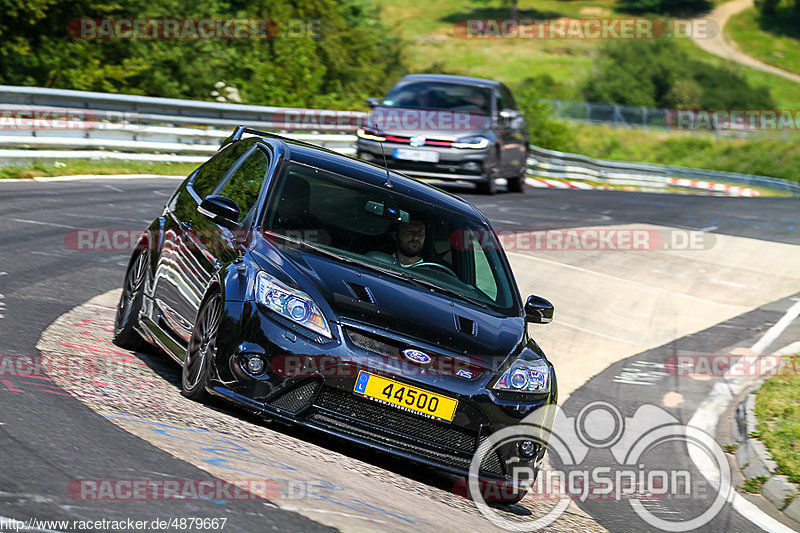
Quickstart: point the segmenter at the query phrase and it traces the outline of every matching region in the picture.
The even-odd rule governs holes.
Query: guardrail
[[[743,138],[754,138],[797,142],[800,136],[796,130],[790,127],[782,128],[773,126],[774,129],[749,128],[742,124],[737,126],[731,123],[731,117],[722,110],[695,111],[645,107],[608,103],[599,103],[580,101],[570,101],[554,99],[542,99],[550,104],[557,119],[617,127],[652,129],[704,136],[710,135]],[[695,123],[703,126],[692,128],[688,126]]]
[[[718,184],[732,184],[744,187],[754,187],[775,190],[794,195],[800,195],[800,184],[783,179],[756,175],[684,167],[594,159],[584,155],[567,153],[535,147],[530,147],[528,164],[529,172],[539,176],[564,179],[579,179],[621,185],[634,185],[655,187],[682,186],[693,188],[690,184],[684,185],[681,180],[706,183],[709,190],[717,190],[714,186]]]
[[[28,87],[0,86],[0,117],[12,111],[27,111],[32,114],[48,112],[75,119],[65,122],[61,128],[36,129],[0,128],[0,163],[25,163],[37,160],[57,160],[81,158],[98,158],[155,161],[201,162],[214,152],[233,127],[242,124],[261,129],[276,130],[288,137],[323,146],[348,155],[355,155],[355,137],[352,133],[359,121],[367,115],[362,112],[335,111],[272,107]],[[561,179],[580,179],[614,184],[659,187],[682,185],[673,178],[709,183],[718,182],[777,190],[800,196],[800,184],[777,178],[682,167],[603,160],[531,146],[528,160],[529,172],[533,175]],[[286,118],[297,117],[298,129],[310,130],[308,115],[320,121],[321,130],[349,133],[299,133],[287,131],[292,122]]]

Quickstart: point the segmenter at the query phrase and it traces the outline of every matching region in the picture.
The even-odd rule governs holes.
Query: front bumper
[[[474,454],[480,444],[494,432],[518,423],[528,415],[556,401],[555,381],[551,393],[521,400],[519,395],[505,398],[486,387],[496,374],[488,370],[470,379],[433,372],[426,368],[398,373],[398,357],[365,349],[359,339],[360,331],[369,332],[369,326],[349,322],[331,325],[335,338],[323,344],[304,336],[250,302],[228,303],[219,335],[218,352],[208,392],[262,414],[306,426],[458,475],[467,475]],[[355,394],[354,385],[360,369],[458,400],[458,406],[451,423],[404,411]],[[544,447],[538,445],[532,457],[523,457],[515,443],[501,447],[484,457],[481,464],[481,475],[488,478],[508,479],[512,469],[519,466],[530,468],[544,456]],[[253,376],[245,372],[242,362],[257,353],[271,365],[263,375]],[[391,351],[391,338],[387,337],[386,351]]]
[[[408,144],[371,141],[363,139],[357,139],[357,157],[380,166],[384,166],[384,155],[389,168],[412,176],[436,179],[452,179],[476,181],[481,181],[485,179],[486,163],[490,156],[490,147],[482,149],[461,149],[426,145],[419,150],[433,151],[439,153],[439,161],[435,163],[396,159],[393,154],[396,148],[410,148]]]

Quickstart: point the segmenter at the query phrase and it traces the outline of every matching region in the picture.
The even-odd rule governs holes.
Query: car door
[[[158,325],[173,336],[175,340],[185,344],[190,336],[192,326],[207,280],[206,268],[199,264],[194,250],[196,237],[192,232],[199,216],[197,208],[203,198],[214,191],[237,163],[252,146],[252,142],[243,142],[234,144],[217,154],[195,171],[180,191],[175,202],[168,207],[165,217],[164,238],[155,274],[154,301],[158,311]]]
[[[498,100],[497,105],[503,116],[500,117],[500,124],[503,130],[501,135],[502,148],[501,167],[505,175],[515,175],[519,172],[520,166],[526,164],[527,126],[524,118],[518,108],[511,92],[503,83],[497,87]]]
[[[213,276],[222,266],[231,262],[240,255],[242,231],[221,226],[196,209],[193,213],[192,228],[184,230],[183,241],[187,246],[187,253],[191,255],[196,275],[192,280],[194,284],[192,295],[190,315],[193,321],[199,309],[200,300]],[[226,197],[235,201],[239,209],[239,223],[243,223],[256,205],[268,171],[271,158],[269,152],[257,145],[251,145],[223,180],[215,188],[212,194]]]

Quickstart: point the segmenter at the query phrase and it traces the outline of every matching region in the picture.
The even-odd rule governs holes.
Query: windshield
[[[399,84],[385,97],[381,104],[388,107],[420,109],[432,109],[470,112],[485,115],[491,114],[491,92],[489,88],[470,85],[441,82],[418,81]]]
[[[490,227],[480,220],[379,187],[301,164],[288,163],[275,186],[261,228],[285,236],[287,241],[300,241],[310,244],[305,249],[357,263],[371,269],[389,274],[415,285],[504,313],[518,313],[509,273],[504,266],[499,245]]]

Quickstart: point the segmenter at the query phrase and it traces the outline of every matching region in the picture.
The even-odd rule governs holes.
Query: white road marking
[[[101,186],[106,187],[113,190],[117,192],[125,192],[124,190],[117,187],[113,186],[109,184],[101,184]]]
[[[618,342],[639,347],[646,348],[646,346],[623,339],[615,337],[600,333],[590,330],[571,324],[559,320],[555,322],[555,323],[593,335],[601,337]]]
[[[149,174],[132,174],[128,175],[84,175],[66,176],[44,177],[36,177],[32,179],[35,181],[40,181],[44,182],[53,181],[72,181],[95,180],[118,180],[141,179],[147,178],[156,179],[169,179],[182,180],[186,178],[185,176],[157,175]]]
[[[715,385],[690,419],[687,425],[702,430],[713,437],[719,418],[735,398],[754,382],[754,378],[721,378]],[[770,516],[733,489],[728,499],[734,509],[753,524],[771,533],[790,533],[795,531]],[[750,349],[759,357],[800,314],[800,300],[789,308],[780,320],[773,325]],[[702,475],[715,487],[719,485],[719,475],[710,457],[704,452],[692,446],[689,450],[689,456]],[[751,368],[756,364],[756,357],[750,362]],[[786,349],[796,349],[796,342]],[[785,350],[779,350],[776,354],[782,354]]]
[[[683,297],[697,301],[708,303],[718,303],[713,301],[701,298],[691,295],[653,286],[648,284],[611,275],[560,262],[545,259],[517,252],[506,252],[507,255],[512,255],[560,266],[571,269],[611,279],[623,283],[631,284],[662,292],[679,295]]]
[[[751,348],[755,353],[761,355],[778,337],[800,314],[800,301],[798,301],[787,310],[783,317],[770,328]]]
[[[10,220],[14,221],[24,223],[57,227],[68,229],[79,229],[79,228],[72,226],[62,224],[32,220],[28,219],[13,218]]]
[[[749,287],[745,284],[742,284],[730,281],[717,279],[718,278],[713,278],[712,277],[711,282],[732,287],[739,288],[745,288]]]

